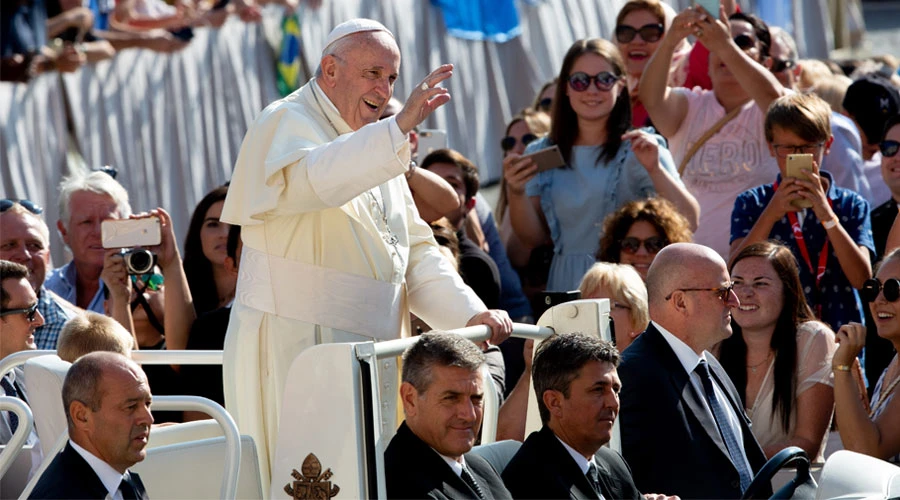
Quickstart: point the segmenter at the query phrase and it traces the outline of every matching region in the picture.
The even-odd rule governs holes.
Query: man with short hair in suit
[[[79,358],[70,368],[64,381],[62,395],[68,423],[69,441],[63,451],[55,457],[29,496],[33,499],[109,498],[113,500],[144,499],[148,497],[140,478],[127,469],[144,459],[153,417],[150,412],[151,395],[146,376],[138,365],[121,354],[109,352],[94,352]]]
[[[484,382],[481,369],[485,359],[480,349],[470,341],[456,334],[432,332],[421,335],[418,341],[404,353],[400,394],[406,418],[391,441],[385,453],[385,475],[388,498],[438,498],[471,499],[510,498],[510,494],[496,470],[484,458],[468,453],[474,444],[482,422],[483,412]]]
[[[532,375],[543,428],[529,436],[503,472],[502,478],[515,499],[575,498],[580,499],[638,499],[642,496],[632,480],[630,469],[620,454],[603,446],[610,441],[612,428],[619,410],[618,396],[621,386],[616,367],[619,361],[619,354],[611,343],[578,333],[555,334],[539,345],[533,362]]]
[[[761,448],[753,436],[738,393],[725,371],[708,350],[732,334],[730,310],[740,306],[723,259],[711,248],[691,243],[671,244],[658,253],[648,272],[647,281],[651,325],[623,354],[619,372],[622,381],[620,422],[623,455],[634,472],[635,483],[641,490],[664,491],[687,498],[740,498],[766,460]],[[772,491],[767,487],[759,492],[767,498]]]

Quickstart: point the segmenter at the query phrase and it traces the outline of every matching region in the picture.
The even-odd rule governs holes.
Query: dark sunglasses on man
[[[788,59],[784,59],[772,58],[773,62],[771,70],[774,73],[779,73],[784,71],[795,67],[796,63],[794,60]]]
[[[669,243],[665,238],[657,236],[653,236],[643,240],[633,237],[625,237],[620,243],[620,247],[623,253],[634,254],[643,246],[649,254],[653,254],[657,253]]]
[[[4,317],[9,315],[22,314],[26,316],[28,323],[33,323],[37,314],[38,304],[36,301],[33,305],[27,308],[13,309],[6,310],[0,311],[0,317]]]
[[[625,25],[617,25],[615,29],[616,40],[620,43],[628,43],[632,41],[636,35],[640,35],[641,39],[648,43],[653,43],[659,41],[664,32],[664,25],[657,23],[651,23],[643,26],[637,29],[631,26]]]
[[[888,279],[883,283],[877,278],[865,280],[859,296],[866,302],[874,302],[877,298],[881,291],[888,302],[894,302],[900,299],[900,280],[892,278]]]
[[[607,91],[611,90],[619,79],[619,77],[610,72],[605,71],[593,76],[587,74],[583,72],[578,72],[574,73],[569,77],[568,82],[569,86],[575,91],[580,92],[586,91],[590,86],[592,82],[596,85],[596,88],[602,91]]]
[[[5,212],[17,204],[18,204],[33,214],[38,215],[43,212],[43,208],[29,200],[8,199],[0,200],[0,213]]]
[[[504,152],[507,152],[515,148],[516,144],[519,140],[515,137],[511,136],[505,136],[501,141],[501,146]],[[526,146],[538,138],[535,134],[527,133],[522,136],[521,141],[524,147]]]
[[[879,144],[879,148],[883,157],[892,157],[896,156],[900,147],[900,142],[892,140],[884,140]]]

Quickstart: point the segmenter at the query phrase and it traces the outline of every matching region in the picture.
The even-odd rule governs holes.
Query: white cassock
[[[252,435],[259,449],[265,485],[268,481],[268,463],[274,456],[281,402],[287,372],[294,358],[306,347],[321,343],[395,339],[407,332],[410,310],[436,329],[460,328],[486,307],[464,282],[438,248],[429,226],[419,217],[404,177],[409,165],[409,142],[393,118],[372,123],[354,133],[313,79],[301,89],[267,107],[250,128],[242,144],[221,217],[224,222],[241,225],[243,246],[235,301],[225,342],[224,381],[226,405],[243,434]],[[381,380],[396,380],[396,367],[388,375]]]

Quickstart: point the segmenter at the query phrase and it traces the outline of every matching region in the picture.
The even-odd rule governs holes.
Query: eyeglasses
[[[788,154],[814,154],[818,152],[821,147],[826,143],[821,142],[820,143],[801,145],[796,146],[792,145],[786,145],[772,144],[773,148],[776,154],[779,158],[786,158]]]
[[[603,72],[591,76],[583,72],[576,72],[569,77],[568,83],[571,88],[578,92],[586,91],[589,87],[592,81],[595,83],[597,89],[604,91],[610,91],[619,79],[619,77],[609,72]]]
[[[878,278],[865,280],[859,296],[866,302],[874,302],[881,291],[885,298],[888,302],[894,302],[900,299],[900,280],[892,278],[887,279],[883,284]]]
[[[27,308],[5,310],[5,311],[0,312],[0,318],[8,315],[23,314],[25,315],[28,322],[33,323],[37,314],[38,304],[36,301],[33,305]]]
[[[620,43],[629,43],[639,34],[642,40],[649,43],[657,42],[662,36],[664,32],[664,25],[657,23],[652,23],[645,25],[638,29],[627,25],[617,25],[615,29],[616,40]]]
[[[515,137],[509,136],[504,137],[501,141],[501,146],[504,152],[510,151],[515,147],[517,143],[520,139],[524,147],[525,146],[537,139],[536,135],[529,133],[525,134],[519,139]]]
[[[734,283],[730,282],[727,286],[714,288],[681,288],[677,289],[664,298],[668,300],[673,296],[675,292],[680,291],[684,292],[703,291],[710,291],[715,292],[718,299],[724,302],[732,291],[734,287]]]
[[[658,252],[669,243],[664,237],[654,236],[643,240],[633,237],[627,237],[621,240],[620,247],[623,252],[630,254],[634,254],[643,246],[648,253],[654,254]]]
[[[796,63],[794,60],[788,59],[783,60],[777,58],[773,58],[773,64],[771,70],[774,73],[779,73],[791,68],[795,67]]]
[[[43,208],[33,202],[29,200],[4,199],[0,201],[0,214],[10,209],[16,204],[20,205],[33,214],[38,215],[43,212]]]
[[[892,157],[896,156],[900,147],[900,142],[892,140],[886,140],[879,143],[879,148],[883,157]]]
[[[548,97],[547,97],[540,100],[537,106],[537,109],[545,112],[549,112],[551,108],[552,104],[552,98]]]
[[[755,48],[756,44],[755,40],[748,35],[744,34],[734,36],[733,40],[736,45],[742,50],[746,51]]]

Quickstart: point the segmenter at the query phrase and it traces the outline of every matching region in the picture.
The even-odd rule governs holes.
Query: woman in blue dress
[[[577,289],[582,277],[594,262],[604,218],[626,202],[658,194],[672,202],[695,229],[699,215],[698,203],[686,190],[680,180],[663,137],[641,130],[629,130],[631,122],[630,99],[625,85],[623,61],[615,46],[602,38],[576,41],[564,58],[551,111],[552,123],[549,136],[529,144],[525,155],[553,145],[558,146],[566,164],[562,167],[538,172],[533,160],[511,153],[503,161],[507,189],[510,221],[517,236],[528,246],[535,247],[549,240],[555,246],[547,288],[551,291],[565,291]]]

